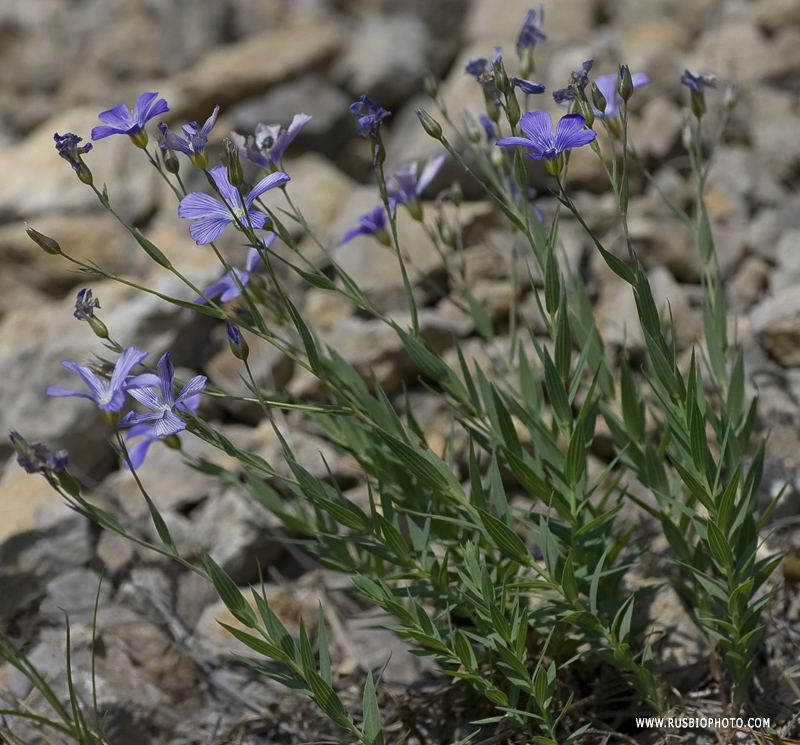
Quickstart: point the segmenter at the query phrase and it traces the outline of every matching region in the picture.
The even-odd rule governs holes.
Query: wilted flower
[[[518,87],[523,93],[530,94],[541,94],[546,90],[544,85],[521,79],[517,77],[512,77],[510,82],[511,82],[512,87]]]
[[[96,127],[92,130],[92,140],[96,141],[115,134],[128,134],[137,146],[143,148],[147,146],[147,135],[144,129],[145,123],[154,117],[169,111],[166,101],[162,98],[157,101],[158,93],[143,93],[137,100],[132,113],[123,103],[111,109],[103,112],[97,116],[104,125]]]
[[[544,159],[550,173],[557,176],[563,166],[561,155],[567,150],[585,145],[593,141],[597,135],[594,131],[584,129],[585,121],[584,117],[574,114],[562,117],[554,130],[550,114],[541,111],[526,114],[520,121],[520,127],[527,137],[506,137],[496,143],[500,146],[513,146],[518,145],[533,150],[528,156],[536,160]]]
[[[518,54],[522,57],[524,50],[534,48],[537,42],[546,40],[547,36],[542,32],[541,28],[544,18],[544,5],[540,4],[537,19],[537,12],[533,9],[528,10],[518,38],[517,45]]]
[[[246,138],[236,132],[231,132],[231,139],[244,159],[269,170],[279,167],[284,153],[287,148],[312,117],[301,113],[294,116],[288,129],[282,129],[280,125],[257,125],[254,135]]]
[[[120,421],[120,426],[132,426],[145,423],[153,424],[153,434],[157,439],[178,433],[186,428],[186,422],[176,414],[176,409],[187,400],[205,390],[207,377],[199,375],[188,381],[176,398],[174,394],[174,368],[170,360],[170,353],[168,352],[162,356],[157,365],[159,389],[157,394],[150,385],[130,389],[130,395],[153,411],[152,413],[140,414],[130,412]],[[150,380],[153,376],[147,376]]]
[[[77,145],[82,141],[82,138],[72,133],[67,133],[63,136],[55,132],[54,137],[58,154],[63,158],[68,161],[82,182],[91,185],[93,181],[91,172],[81,158],[82,155],[89,152],[93,147],[91,143],[81,146]]]
[[[239,286],[230,274],[225,276],[205,289],[204,296],[211,299],[219,297],[220,302],[227,302],[241,296],[240,286],[247,289],[251,277],[261,261],[261,254],[256,248],[250,247],[248,254],[244,271],[234,267],[230,270],[239,279]],[[270,234],[263,241],[265,247],[270,247],[276,238],[275,234]],[[207,301],[201,297],[195,299],[194,303],[203,304]]]
[[[98,299],[93,297],[92,289],[83,289],[78,292],[75,306],[74,317],[80,320],[84,320],[94,316],[93,312],[95,308],[100,309],[100,304]]]
[[[163,122],[157,125],[163,138],[158,145],[164,150],[181,152],[188,156],[196,167],[203,169],[208,165],[208,157],[204,151],[209,135],[215,124],[220,107],[216,106],[212,114],[199,131],[196,121],[182,126],[184,137],[172,132]]]
[[[385,110],[365,95],[362,95],[359,101],[352,104],[349,108],[350,112],[358,116],[359,135],[363,137],[370,137],[374,139],[378,137],[382,121],[386,118],[391,115],[389,111]]]
[[[119,412],[124,404],[126,391],[132,391],[139,387],[151,384],[145,376],[129,377],[131,370],[147,356],[147,352],[132,347],[123,351],[119,356],[110,380],[101,379],[87,367],[67,361],[60,363],[65,367],[81,377],[90,390],[90,394],[78,392],[54,386],[47,389],[47,395],[55,397],[80,397],[89,399],[95,402],[101,411],[109,413]]]
[[[262,212],[250,209],[255,199],[271,189],[284,185],[291,179],[286,173],[279,171],[268,175],[257,184],[243,201],[238,190],[229,183],[226,167],[218,166],[209,171],[225,203],[201,192],[192,192],[181,200],[178,210],[178,217],[197,220],[189,228],[192,237],[198,245],[205,245],[217,239],[229,224],[238,222],[249,225],[254,229],[263,229],[268,217]]]
[[[17,463],[28,473],[58,473],[69,465],[69,454],[64,448],[54,452],[42,443],[29,444],[19,433],[12,431],[9,436],[17,455]]]
[[[571,74],[569,82],[566,88],[557,90],[553,92],[553,96],[556,103],[560,105],[566,102],[583,99],[585,98],[584,89],[588,83],[588,74],[593,66],[593,60],[587,60],[582,65],[581,70],[574,70]]]
[[[376,237],[381,243],[388,246],[390,242],[389,236],[386,228],[388,219],[387,213],[384,206],[380,205],[371,212],[361,216],[358,220],[358,227],[347,232],[338,244],[341,245],[348,242],[354,238],[361,235],[367,236],[371,235]],[[390,202],[390,208],[394,210],[394,203]]]
[[[501,58],[501,50],[498,46],[494,51],[492,64],[485,58],[472,59],[465,68],[467,73],[476,79],[483,89],[488,115],[496,122],[499,118],[499,108],[501,104],[501,93],[497,85],[495,74],[495,65]]]
[[[704,73],[700,73],[696,74],[686,69],[680,81],[689,88],[691,92],[691,105],[692,111],[698,119],[705,113],[705,105],[704,94],[705,88],[716,88],[716,77],[710,74]]]

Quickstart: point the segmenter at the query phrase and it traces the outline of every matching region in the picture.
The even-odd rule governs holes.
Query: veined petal
[[[146,436],[153,437],[153,429],[150,425],[143,423],[131,426],[125,438],[126,442],[132,439]],[[127,419],[129,415],[126,415],[125,419]]]
[[[252,190],[245,200],[245,204],[246,208],[250,208],[254,200],[266,192],[276,187],[282,186],[291,179],[284,171],[278,171],[267,176],[254,186]]]
[[[259,211],[255,210],[251,210],[248,212],[248,216],[250,223],[254,229],[263,229],[267,221],[268,217],[263,213]]]
[[[186,428],[186,423],[179,417],[171,411],[166,411],[161,418],[157,419],[154,425],[154,434],[157,438],[161,438],[181,432]]]
[[[232,281],[230,277],[226,275],[226,276],[208,286],[204,291],[205,296],[208,298],[213,299],[225,293],[232,286]],[[203,303],[206,301],[202,298],[198,298],[195,302]]]
[[[443,153],[428,159],[417,184],[417,194],[421,194],[424,190],[436,176],[448,157],[447,153]]]
[[[255,271],[261,261],[261,253],[255,248],[251,247],[249,248],[245,266],[247,274]]]
[[[216,122],[220,108],[218,104],[214,110],[212,114],[206,122],[202,128],[199,133],[199,137],[204,138],[206,141],[210,133]]]
[[[125,131],[113,126],[100,126],[92,128],[91,139],[95,141],[117,134],[123,133]]]
[[[112,126],[114,129],[124,131],[133,127],[135,123],[128,108],[124,104],[120,104],[110,109],[102,112],[98,115],[98,119],[105,124]]]
[[[555,135],[555,146],[556,154],[560,153],[568,149],[578,147],[587,144],[595,139],[596,133],[592,130],[583,130],[586,122],[583,116],[576,114],[571,114],[561,118],[557,125]]]
[[[161,417],[161,411],[153,413],[146,413],[142,414],[131,411],[126,414],[119,423],[120,427],[139,426],[145,426],[152,431],[152,427],[148,424]]]
[[[533,148],[540,152],[545,153],[553,148],[554,144],[554,140],[552,120],[549,113],[541,111],[527,113],[523,116],[519,123],[521,129],[528,137],[534,143]]]
[[[141,94],[136,101],[133,112],[133,118],[135,122],[139,127],[143,127],[147,119],[147,114],[159,94],[147,92]]]
[[[223,166],[218,166],[210,170],[211,175],[224,202],[236,211],[242,206],[241,198],[237,189],[230,184],[227,173],[227,168]],[[229,210],[227,215],[231,216]],[[225,209],[228,209],[226,205]]]
[[[157,365],[157,369],[160,380],[160,391],[163,402],[171,406],[174,405],[174,367],[170,359],[170,352],[166,352],[160,359]]]
[[[146,115],[145,122],[155,117],[165,113],[169,112],[169,108],[165,99],[159,99]]]
[[[123,350],[118,359],[113,372],[110,383],[110,388],[115,391],[122,390],[127,378],[134,367],[147,357],[149,353],[133,347]]]
[[[178,216],[182,218],[192,219],[211,218],[220,218],[230,220],[232,219],[230,212],[227,207],[218,200],[208,195],[201,192],[192,192],[184,197],[179,204],[178,211]]]
[[[194,155],[194,151],[187,140],[171,131],[162,121],[157,126],[163,137],[162,149],[165,148],[170,150],[182,152],[188,156]]]
[[[176,405],[184,402],[188,399],[204,391],[207,386],[207,376],[198,375],[188,381],[181,391],[175,402]]]
[[[157,438],[154,436],[147,436],[139,442],[128,448],[128,459],[124,460],[123,467],[129,471],[133,466],[133,469],[139,469],[143,464],[149,451],[151,445]],[[149,430],[154,429],[148,425],[137,425],[140,427],[145,427]]]
[[[113,390],[112,388],[110,398],[107,402],[98,402],[98,408],[104,412],[119,412],[125,403],[125,394],[120,390]]]
[[[300,113],[295,115],[287,131],[291,137],[290,142],[291,142],[308,122],[311,121],[312,117],[304,113]]]
[[[154,411],[159,412],[163,407],[163,403],[152,388],[139,388],[137,389],[131,389],[127,392],[136,400]]]
[[[139,375],[128,377],[122,389],[127,390],[150,387],[158,387],[160,384],[160,380],[157,375],[150,373],[144,373]]]
[[[67,389],[57,386],[52,386],[47,388],[46,395],[53,397],[80,397],[95,401],[97,400],[92,396],[88,394]]]
[[[512,146],[516,145],[528,148],[530,149],[538,147],[537,143],[529,139],[515,136],[500,139],[495,144],[499,146]]]
[[[92,397],[95,401],[99,399],[107,392],[107,386],[105,382],[100,380],[88,367],[78,365],[69,361],[63,361],[61,365],[80,376],[92,393]]]
[[[222,218],[210,218],[202,219],[190,225],[189,230],[191,236],[198,245],[205,245],[210,243],[217,239],[224,231],[227,226],[234,221],[230,216],[226,219]]]

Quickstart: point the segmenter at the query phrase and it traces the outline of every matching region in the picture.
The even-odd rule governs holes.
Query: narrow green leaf
[[[251,628],[257,628],[257,618],[252,608],[247,602],[234,582],[214,560],[209,554],[205,554],[202,560],[204,568],[220,598],[235,618],[245,625]]]
[[[710,549],[712,556],[720,566],[728,571],[733,565],[733,556],[730,544],[723,533],[715,522],[708,520],[708,540]]]
[[[565,475],[570,486],[574,488],[578,483],[584,474],[586,469],[586,450],[584,438],[584,432],[582,427],[576,426],[573,431],[569,442],[565,465]]]
[[[464,292],[475,327],[478,333],[485,341],[490,342],[494,339],[494,329],[492,321],[483,304],[479,302],[468,288],[465,288]]]
[[[527,564],[530,560],[530,554],[521,538],[510,528],[497,518],[484,511],[479,511],[481,521],[493,545],[500,550],[502,554],[520,564]]]
[[[129,230],[139,244],[151,258],[164,268],[171,269],[172,265],[165,255],[148,239],[144,236],[138,228],[134,227]]]
[[[368,745],[383,745],[384,741],[383,732],[376,692],[372,674],[369,671],[366,678],[363,696],[363,714],[362,731],[367,741]]]
[[[578,590],[571,550],[566,557],[562,574],[561,583],[564,596],[570,604],[575,605],[578,601]]]
[[[714,246],[713,235],[707,211],[704,203],[701,203],[700,219],[698,226],[698,245],[702,262],[707,266],[714,252]]]

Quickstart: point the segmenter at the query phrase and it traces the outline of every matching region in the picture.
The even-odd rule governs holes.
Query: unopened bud
[[[521,114],[519,105],[514,92],[511,88],[506,98],[506,110],[509,123],[512,128],[516,126],[520,119]]]
[[[63,253],[61,248],[57,241],[37,231],[26,224],[25,228],[28,236],[41,248],[47,253],[51,255],[59,255]]]
[[[452,184],[450,191],[451,191],[451,199],[452,203],[456,206],[460,206],[463,200],[463,191],[459,181],[454,181]]]
[[[442,136],[442,126],[423,109],[418,109],[416,112],[419,119],[426,133],[434,139],[441,140]]]
[[[729,85],[724,94],[723,101],[723,105],[726,111],[731,112],[737,105],[739,98],[739,87],[735,84]]]
[[[227,168],[228,179],[231,185],[237,188],[243,183],[243,172],[238,150],[231,141],[226,137],[223,141],[223,158]]]
[[[592,128],[595,118],[594,110],[591,104],[585,98],[578,101],[576,101],[578,110],[585,120],[585,127]]]
[[[596,84],[595,81],[591,81],[591,88],[592,102],[595,108],[601,112],[605,111],[607,103],[605,97]]]
[[[232,352],[235,357],[244,361],[246,361],[249,356],[249,347],[246,341],[241,335],[237,327],[229,322],[227,324],[227,331],[229,343]]]
[[[95,335],[102,339],[109,339],[109,333],[105,324],[98,318],[90,314],[86,319],[93,331]]]
[[[432,73],[428,72],[423,76],[423,89],[426,95],[433,100],[437,100],[439,92],[439,85]]]
[[[161,153],[163,162],[166,171],[172,174],[178,174],[180,167],[180,162],[175,152],[165,148],[161,148]]]
[[[78,497],[81,493],[81,486],[77,479],[65,470],[61,470],[56,475],[57,480],[62,489],[68,494],[73,497]]]
[[[632,97],[634,90],[631,73],[628,65],[621,65],[619,70],[618,91],[621,98],[627,102]]]

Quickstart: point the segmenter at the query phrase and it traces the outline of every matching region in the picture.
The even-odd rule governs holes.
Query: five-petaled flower
[[[204,290],[204,297],[196,298],[194,302],[198,304],[205,304],[206,298],[213,299],[219,296],[220,302],[227,302],[241,296],[242,290],[247,288],[252,274],[255,272],[262,259],[262,252],[250,246],[244,271],[235,267],[230,268],[232,272],[238,280],[238,284],[234,277],[228,274]],[[272,232],[263,241],[265,248],[270,247],[277,237]]]
[[[391,175],[397,184],[387,183],[387,194],[390,199],[406,206],[414,219],[419,220],[423,217],[420,202],[420,198],[422,193],[435,177],[447,159],[447,154],[439,154],[428,159],[421,175],[417,179],[417,162],[412,162],[404,165]]]
[[[285,172],[278,171],[267,176],[257,184],[243,201],[239,191],[229,183],[226,167],[218,166],[210,171],[223,202],[201,192],[192,192],[182,199],[178,208],[178,217],[197,220],[189,228],[192,237],[198,245],[205,245],[217,239],[229,224],[236,224],[237,228],[243,226],[262,230],[268,218],[263,212],[250,209],[255,199],[271,189],[284,185],[291,179]]]
[[[208,157],[204,151],[210,133],[216,122],[220,107],[216,106],[212,114],[199,131],[196,121],[182,126],[184,137],[172,132],[163,122],[157,125],[163,139],[159,144],[162,149],[181,152],[188,156],[194,165],[202,170],[208,165]]]
[[[358,218],[358,227],[347,232],[340,241],[339,245],[346,243],[358,236],[374,236],[383,244],[387,246],[390,245],[390,239],[387,230],[387,222],[388,218],[386,210],[384,206],[380,205],[371,212],[364,215]],[[390,201],[390,208],[394,210],[394,203]]]
[[[47,389],[47,395],[55,397],[80,397],[89,399],[95,402],[100,410],[106,413],[115,413],[120,411],[125,401],[125,391],[131,392],[139,387],[152,385],[151,376],[145,375],[130,377],[131,370],[147,356],[147,353],[132,346],[121,353],[114,368],[110,380],[100,379],[90,368],[67,361],[60,363],[66,368],[79,375],[89,388],[90,394],[70,390],[54,386]]]
[[[132,112],[122,103],[111,109],[103,112],[97,116],[104,125],[93,128],[91,136],[92,140],[96,141],[115,134],[124,134],[129,135],[135,144],[142,148],[146,147],[148,139],[144,126],[150,119],[169,111],[166,100],[162,99],[156,100],[159,94],[147,92],[139,96]]]
[[[528,156],[536,160],[545,159],[548,172],[557,176],[563,168],[562,154],[567,150],[588,144],[595,139],[596,133],[592,130],[584,129],[585,118],[576,114],[567,115],[561,118],[554,131],[550,114],[539,111],[525,114],[520,121],[520,127],[527,137],[506,137],[496,143],[500,146],[513,146],[518,145],[533,150]]]
[[[288,129],[283,129],[279,124],[269,125],[260,124],[256,127],[254,136],[245,137],[235,132],[231,132],[231,140],[238,149],[241,157],[267,170],[275,170],[279,168],[285,151],[312,117],[303,113],[295,115]]]
[[[132,426],[145,423],[153,424],[153,435],[157,438],[163,438],[183,431],[186,427],[186,422],[176,414],[176,408],[187,403],[189,399],[205,390],[207,378],[201,375],[196,376],[189,380],[176,398],[174,392],[174,368],[170,360],[170,353],[168,352],[162,356],[157,365],[159,390],[157,394],[149,385],[130,389],[129,392],[132,397],[149,408],[152,413],[140,414],[130,412],[120,421],[120,426]]]

